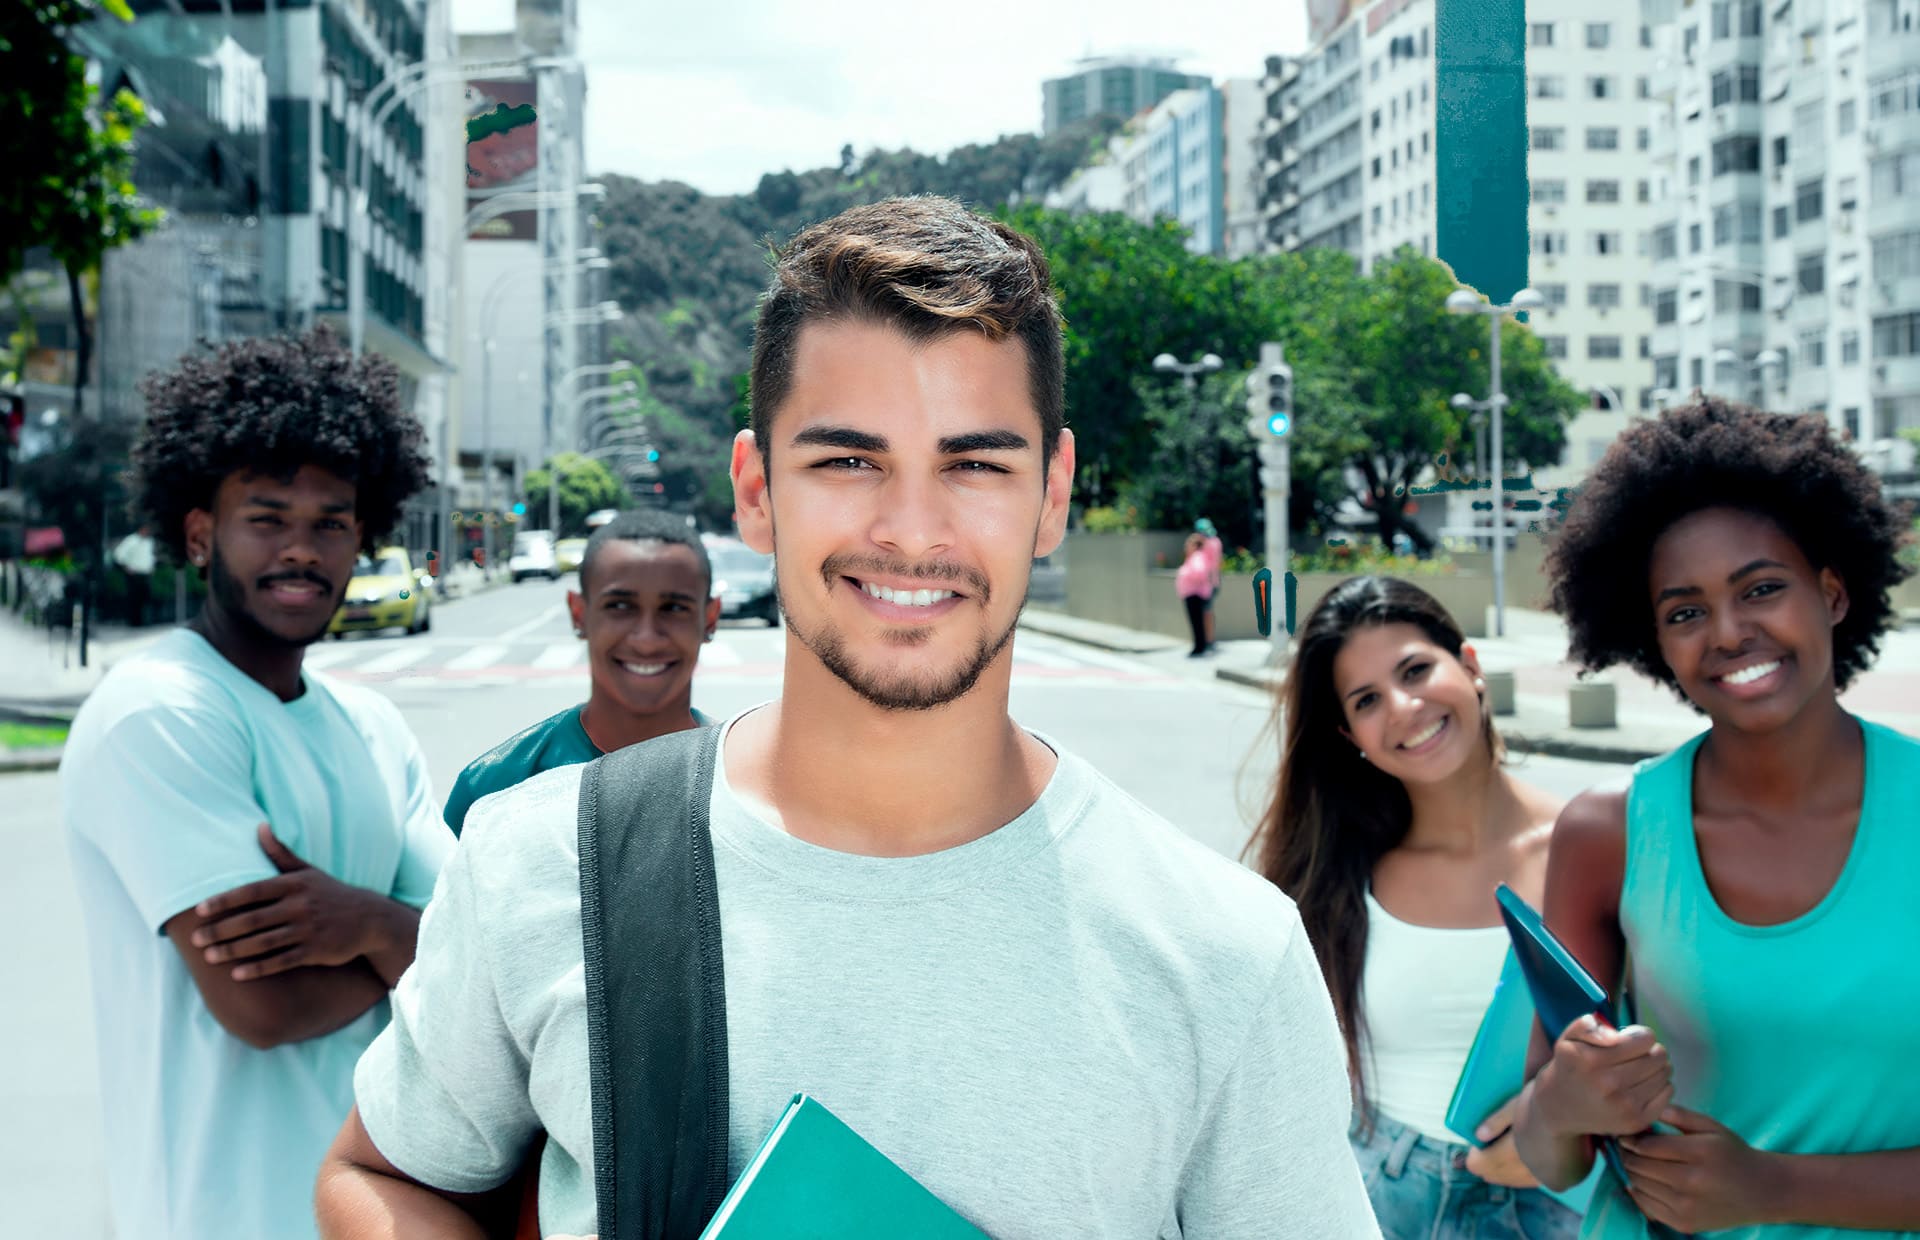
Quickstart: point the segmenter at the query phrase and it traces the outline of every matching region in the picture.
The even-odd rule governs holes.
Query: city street
[[[0,1236],[54,1234],[90,1240],[106,1235],[100,1151],[101,1114],[94,1084],[92,1032],[82,926],[60,833],[56,776],[50,773],[0,777],[0,934],[15,945],[0,975],[11,1008],[0,1026],[0,1062],[8,1063],[0,1098]],[[1268,697],[1215,679],[1211,662],[1167,654],[1120,657],[1023,630],[1016,639],[1013,712],[1020,721],[1086,758],[1146,804],[1223,854],[1238,854],[1275,763]],[[311,649],[308,660],[336,677],[376,686],[393,697],[420,738],[441,794],[468,760],[521,727],[583,698],[588,685],[583,646],[565,621],[564,584],[528,582],[437,606],[430,633],[408,637],[381,635],[326,642]],[[702,655],[693,702],[708,714],[725,715],[777,695],[785,632],[755,623],[727,624]],[[1625,772],[1619,767],[1534,756],[1516,760],[1521,776],[1564,796]]]

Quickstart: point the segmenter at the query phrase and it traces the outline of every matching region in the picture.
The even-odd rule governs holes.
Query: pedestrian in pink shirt
[[[1224,547],[1210,518],[1202,517],[1195,522],[1195,531],[1203,540],[1203,549],[1208,557],[1210,569],[1210,589],[1203,608],[1204,650],[1209,652],[1214,648],[1216,627],[1213,604],[1220,587]]]
[[[1194,645],[1189,657],[1200,657],[1206,653],[1208,646],[1205,624],[1205,612],[1213,592],[1214,572],[1204,546],[1205,540],[1198,532],[1188,536],[1184,545],[1184,560],[1176,575],[1176,589],[1184,604],[1192,631]]]

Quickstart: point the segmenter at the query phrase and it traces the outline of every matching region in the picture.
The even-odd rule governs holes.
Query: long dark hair
[[[1300,631],[1281,699],[1283,749],[1274,791],[1248,848],[1254,868],[1294,899],[1323,972],[1345,1041],[1355,1098],[1365,1109],[1366,1091],[1361,1052],[1366,1026],[1359,996],[1369,928],[1365,897],[1376,861],[1403,841],[1411,825],[1411,802],[1403,783],[1363,760],[1354,744],[1340,734],[1346,717],[1334,683],[1333,662],[1351,634],[1362,628],[1398,623],[1412,624],[1457,660],[1466,641],[1457,623],[1431,594],[1403,580],[1365,575],[1339,584],[1314,608]],[[1495,763],[1504,753],[1489,711],[1482,710],[1482,730]]]

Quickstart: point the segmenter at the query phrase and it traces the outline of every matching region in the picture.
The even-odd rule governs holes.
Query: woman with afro
[[[1617,995],[1626,990],[1637,1022],[1616,1030],[1591,1016],[1537,1040],[1516,1126],[1520,1155],[1546,1185],[1566,1188],[1589,1173],[1595,1136],[1618,1136],[1629,1184],[1608,1178],[1595,1196],[1582,1235],[1607,1240],[1682,1232],[1752,1240],[1920,1233],[1920,838],[1906,798],[1920,776],[1920,743],[1849,713],[1838,696],[1870,664],[1893,617],[1888,591],[1908,573],[1896,558],[1907,522],[1883,497],[1877,480],[1819,417],[1774,416],[1702,397],[1629,429],[1611,448],[1574,501],[1548,561],[1554,605],[1569,625],[1573,658],[1591,672],[1622,663],[1667,685],[1707,718],[1707,730],[1672,753],[1637,766],[1627,788],[1581,794],[1558,818],[1548,866],[1544,916],[1569,949]]]

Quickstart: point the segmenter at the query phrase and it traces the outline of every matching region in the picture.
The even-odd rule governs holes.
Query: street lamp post
[[[549,314],[544,321],[549,326],[570,326],[586,323],[601,323],[617,321],[623,313],[617,302],[608,300],[586,309],[565,311]],[[556,459],[558,451],[558,439],[551,415],[546,430],[547,463],[549,475],[548,527],[556,540],[559,533],[559,501],[560,477]],[[553,401],[548,401],[548,409],[552,408]]]
[[[1490,320],[1490,394],[1487,401],[1492,427],[1492,465],[1494,536],[1493,561],[1495,608],[1495,636],[1504,636],[1505,554],[1508,529],[1504,506],[1504,465],[1503,416],[1506,399],[1502,391],[1501,343],[1503,322],[1507,315],[1540,310],[1547,305],[1545,297],[1533,288],[1522,288],[1510,302],[1503,305],[1486,302],[1471,289],[1460,288],[1450,295],[1445,304],[1451,314],[1483,314]]]

